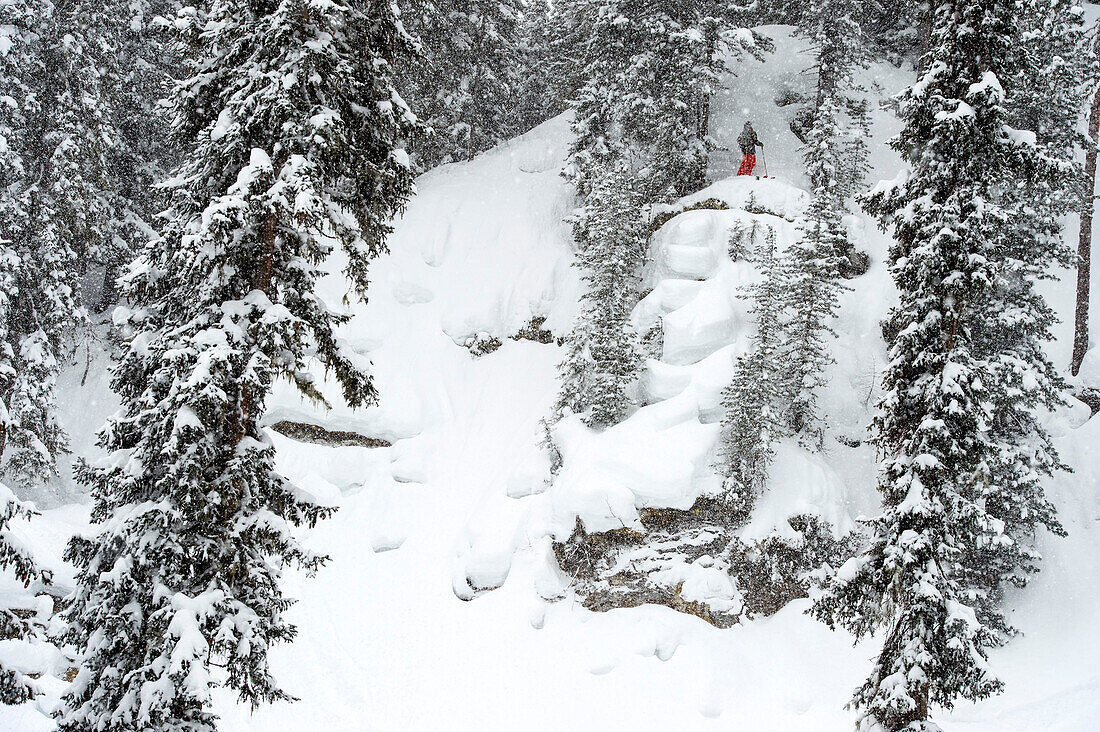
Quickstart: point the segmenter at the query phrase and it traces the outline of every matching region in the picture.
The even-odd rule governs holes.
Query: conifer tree
[[[523,133],[564,111],[566,107],[566,86],[561,75],[565,65],[558,55],[560,47],[555,43],[561,28],[561,13],[557,6],[545,0],[530,0],[527,4],[518,30],[521,71],[516,90],[519,103],[514,116],[515,120],[514,128],[516,133]]]
[[[561,98],[567,106],[575,108],[586,79],[584,75],[587,64],[586,53],[590,36],[590,22],[589,11],[594,7],[591,3],[580,0],[566,0],[553,3],[549,34],[550,62],[546,69],[546,75],[555,90],[555,95]]]
[[[1029,175],[1021,178],[1020,198],[1031,201],[1037,215],[1045,224],[1042,236],[1048,240],[1061,241],[1061,226],[1053,219],[1082,211],[1087,206],[1090,183],[1079,157],[1092,145],[1078,124],[1100,77],[1100,68],[1095,47],[1095,31],[1090,33],[1085,28],[1082,8],[1071,0],[1033,0],[1024,6],[1023,24],[1026,29],[1016,50],[1019,71],[1006,90],[1006,102],[1014,127],[1034,134],[1039,153],[1021,161],[1030,163]],[[1059,260],[1072,262],[1072,255],[1061,246],[1057,248]],[[1035,84],[1033,79],[1043,79],[1043,84]]]
[[[0,569],[12,571],[17,579],[27,587],[33,582],[49,581],[49,576],[38,567],[28,548],[11,533],[11,522],[16,519],[28,520],[37,513],[28,505],[19,501],[7,486],[0,482]],[[0,704],[21,704],[39,693],[31,680],[19,671],[0,662]],[[0,609],[0,639],[22,639],[32,636],[36,632],[28,621],[20,617],[9,608]]]
[[[804,155],[812,196],[811,204],[801,225],[801,237],[789,250],[791,273],[790,303],[792,314],[787,341],[792,400],[787,412],[789,426],[810,447],[820,447],[822,434],[817,402],[820,390],[826,383],[825,370],[832,362],[828,346],[839,303],[841,266],[851,250],[843,220],[850,197],[854,195],[867,167],[865,102],[852,96],[858,90],[853,73],[866,64],[867,54],[857,16],[859,8],[853,0],[815,0],[806,11],[804,33],[813,42],[816,52],[817,94]]]
[[[790,247],[788,254],[790,273],[789,290],[787,294],[791,315],[786,330],[784,344],[791,401],[784,412],[787,425],[811,449],[820,448],[823,435],[817,400],[821,390],[827,383],[826,370],[833,362],[829,346],[834,333],[831,324],[837,314],[840,293],[844,288],[840,281],[839,262],[848,243],[842,218],[842,210],[837,208],[835,199],[823,191],[816,191],[801,227],[801,236]]]
[[[636,280],[645,254],[644,215],[628,169],[622,162],[600,179],[586,201],[586,246],[577,254],[576,265],[582,269],[587,290],[582,297],[581,313],[566,341],[566,356],[560,366],[561,386],[556,412],[559,417],[566,409],[581,416],[590,427],[605,427],[620,422],[629,407],[628,388],[637,379],[640,362],[635,335],[629,326],[629,318],[636,299]]]
[[[411,107],[432,131],[415,141],[415,164],[419,170],[426,170],[442,163],[467,160],[516,134],[519,126],[515,102],[521,88],[525,60],[521,55],[520,25],[524,4],[522,0],[412,0],[403,16],[405,27],[421,44],[423,55],[421,62],[401,70],[400,89]]]
[[[574,140],[566,171],[583,197],[600,172],[591,165],[605,155],[618,160],[617,148],[630,149],[632,167],[645,203],[667,202],[700,189],[704,183],[708,154],[713,142],[708,135],[709,102],[721,73],[729,70],[727,60],[748,51],[757,54],[769,48],[768,41],[757,35],[736,33],[710,3],[695,0],[679,3],[654,3],[641,0],[568,0],[562,15],[573,20],[569,51],[575,59],[581,85],[572,104],[574,111]]]
[[[753,253],[752,259],[762,278],[750,290],[756,325],[749,352],[738,359],[734,378],[723,394],[724,419],[720,452],[726,477],[724,500],[733,519],[740,522],[748,517],[755,501],[765,489],[769,466],[774,456],[774,443],[788,432],[783,414],[789,399],[783,350],[784,304],[789,287],[787,270],[776,249],[776,233],[769,226],[763,242]]]
[[[1020,41],[1014,44],[1014,73],[1006,82],[1005,105],[1016,134],[1006,168],[1011,185],[1006,186],[1005,204],[1011,224],[996,242],[997,280],[987,309],[993,315],[975,329],[975,342],[988,359],[993,376],[989,383],[993,407],[989,428],[999,448],[989,461],[990,478],[982,493],[987,512],[1004,525],[996,540],[971,553],[972,572],[985,591],[978,594],[980,616],[998,625],[1004,585],[1024,586],[1028,574],[1037,571],[1040,558],[1033,545],[1039,528],[1063,534],[1053,505],[1045,498],[1042,481],[1062,465],[1036,412],[1060,407],[1065,383],[1044,351],[1043,342],[1051,340],[1056,315],[1036,288],[1040,281],[1053,279],[1052,264],[1072,265],[1072,253],[1063,240],[1061,218],[1082,208],[1086,180],[1078,157],[1087,142],[1078,129],[1081,110],[1085,107],[1089,79],[1096,76],[1096,61],[1081,25],[1080,9],[1065,0],[1039,0],[1026,4],[1018,24]]]
[[[153,220],[165,205],[158,185],[179,161],[173,138],[163,133],[169,121],[160,103],[167,96],[179,59],[174,46],[170,43],[169,18],[174,17],[180,3],[176,0],[107,0],[100,12],[82,14],[77,31],[87,39],[88,51],[100,74],[103,134],[110,141],[105,152],[105,191],[110,208],[105,235],[93,257],[95,265],[103,270],[100,292],[88,292],[88,306],[104,310],[118,301],[116,281],[123,268],[140,252],[145,242],[154,234]]]
[[[1023,161],[1035,157],[1037,149],[1011,127],[1004,86],[1017,78],[1021,23],[1016,4],[1007,0],[937,0],[933,7],[931,46],[921,79],[902,96],[903,133],[892,143],[913,169],[903,181],[868,198],[866,207],[894,229],[896,241],[889,254],[901,301],[892,317],[901,328],[892,344],[875,438],[887,458],[880,485],[886,511],[873,522],[869,548],[839,571],[813,608],[820,619],[849,628],[859,638],[885,625],[885,643],[870,676],[852,700],[864,724],[893,732],[939,729],[928,719],[932,703],[949,708],[958,698],[981,699],[1001,689],[986,663],[987,649],[1002,642],[1007,627],[995,589],[1019,570],[1022,523],[1013,527],[1003,519],[1021,504],[1033,510],[1026,519],[1032,534],[1042,526],[1056,527],[1038,481],[1059,463],[1032,409],[1050,399],[1054,385],[1040,351],[1042,313],[1023,318],[1013,305],[1014,289],[1040,275],[1052,255],[1049,246],[1026,256],[1016,250],[1017,228],[1030,238],[1042,235],[1014,192]],[[1017,326],[1026,329],[1017,342],[999,343],[992,335]]]
[[[574,185],[582,205],[578,214],[585,215],[584,199],[594,190],[596,182],[615,164],[629,159],[630,150],[618,115],[622,67],[631,50],[624,36],[613,32],[612,23],[602,18],[611,10],[599,8],[598,0],[569,0],[562,6],[563,21],[568,24],[560,53],[571,58],[579,86],[570,104],[573,110],[572,132],[573,138],[563,175]],[[583,248],[585,239],[585,225],[574,218],[574,229],[578,246]]]
[[[1092,229],[1096,205],[1095,197],[1098,147],[1096,140],[1100,140],[1100,86],[1095,65],[1100,43],[1100,36],[1094,27],[1092,34],[1092,45],[1088,50],[1087,58],[1091,58],[1092,63],[1083,85],[1091,94],[1087,117],[1088,140],[1086,148],[1082,185],[1082,202],[1078,232],[1076,269],[1077,274],[1073,348],[1070,363],[1070,372],[1074,377],[1078,375],[1089,345],[1089,321],[1092,253]]]
[[[0,6],[6,41],[2,77],[4,160],[0,165],[0,260],[0,453],[4,473],[17,491],[40,491],[57,473],[56,460],[68,450],[68,440],[55,415],[55,380],[67,357],[71,337],[84,320],[79,287],[84,262],[103,243],[110,208],[105,190],[105,149],[97,69],[88,52],[87,38],[72,32],[81,13],[71,2],[55,5],[44,0],[21,0]]]
[[[864,36],[865,44],[879,58],[891,58],[898,59],[922,47],[920,24],[920,17],[924,11],[925,3],[921,0],[865,0],[856,6],[857,12],[851,16],[859,25]],[[746,24],[754,26],[768,24],[789,24],[804,30],[812,29],[817,22],[815,4],[806,0],[759,0],[746,6],[744,13]]]
[[[211,688],[226,686],[251,705],[292,698],[273,679],[267,656],[272,645],[295,637],[283,613],[291,602],[279,589],[280,565],[315,571],[326,559],[299,545],[292,528],[315,523],[331,511],[304,500],[274,467],[274,447],[260,424],[273,380],[285,377],[310,399],[324,401],[306,366],[315,357],[333,374],[350,406],[372,404],[378,396],[365,364],[333,331],[347,317],[329,310],[314,291],[322,263],[338,243],[346,256],[346,273],[356,293],[367,289],[367,263],[384,248],[390,220],[412,193],[412,173],[400,142],[415,131],[417,122],[391,84],[392,64],[404,59],[412,46],[389,5],[346,2],[215,0],[202,12],[187,10],[190,74],[175,90],[175,131],[189,152],[173,179],[166,228],[128,269],[123,288],[131,309],[115,312],[126,339],[112,379],[124,405],[99,434],[106,461],[78,466],[78,478],[92,489],[97,536],[73,539],[65,556],[79,568],[65,639],[76,650],[81,668],[58,711],[60,731],[212,731]]]

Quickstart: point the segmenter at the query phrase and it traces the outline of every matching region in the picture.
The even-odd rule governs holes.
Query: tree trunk
[[[929,713],[929,689],[926,683],[921,688],[918,694],[916,714],[917,721],[923,722],[928,719]]]
[[[270,296],[275,238],[277,223],[275,214],[269,212],[264,221],[261,236],[262,253],[260,261],[252,277],[252,287]]]
[[[1089,118],[1089,128],[1090,146],[1086,155],[1085,175],[1088,194],[1086,204],[1082,212],[1079,232],[1074,342],[1071,364],[1071,374],[1077,376],[1088,347],[1088,324],[1090,289],[1090,269],[1093,214],[1095,203],[1095,193],[1097,162],[1097,138],[1100,133],[1100,87],[1094,93]]]
[[[264,221],[261,238],[262,248],[261,260],[253,274],[252,281],[253,289],[257,289],[270,296],[276,226],[276,218],[273,213],[269,213]],[[240,403],[239,421],[234,430],[234,444],[238,444],[247,432],[247,425],[251,415],[253,404],[253,396],[252,391],[247,385],[242,388]]]
[[[263,222],[261,233],[261,251],[260,260],[252,274],[251,283],[253,289],[259,290],[270,297],[271,293],[275,241],[278,222],[275,213],[268,213]],[[253,408],[254,395],[247,385],[242,388],[240,400],[240,409],[237,423],[234,427],[232,437],[233,444],[238,444],[247,432],[247,427]],[[281,155],[282,159],[277,161],[274,176],[277,180],[286,157]]]

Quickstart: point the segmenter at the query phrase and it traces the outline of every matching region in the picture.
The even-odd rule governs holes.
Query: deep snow
[[[842,708],[869,668],[875,642],[859,645],[803,615],[807,602],[794,602],[774,616],[725,630],[659,606],[595,614],[581,608],[553,563],[549,538],[580,504],[560,497],[569,483],[546,490],[548,462],[538,442],[556,390],[557,345],[509,339],[537,314],[560,336],[574,317],[579,289],[564,218],[573,206],[568,187],[558,175],[570,132],[563,116],[468,163],[445,166],[426,175],[391,241],[392,253],[375,264],[370,303],[347,305],[348,286],[335,274],[321,284],[325,299],[356,314],[343,333],[372,362],[384,403],[374,410],[318,412],[286,388],[274,396],[268,420],[291,418],[392,439],[393,448],[324,447],[275,436],[281,469],[318,500],[341,507],[334,517],[306,534],[306,543],[333,558],[317,577],[285,576],[299,638],[273,653],[274,672],[299,702],[251,711],[223,691],[215,696],[224,732],[403,730],[622,729],[849,730],[854,716]],[[1100,715],[1100,461],[1094,452],[1100,426],[1079,403],[1049,418],[1063,456],[1076,470],[1049,486],[1070,537],[1041,539],[1047,561],[1029,588],[1011,597],[1012,619],[1024,634],[992,655],[992,666],[1007,684],[1003,696],[935,716],[949,730],[1094,730]],[[718,256],[669,248],[693,239],[710,247],[707,228],[727,214],[701,212],[673,219],[646,275],[655,294],[634,313],[678,311],[705,294],[661,284],[695,277],[713,296],[682,315],[682,339],[652,364],[641,385],[657,416],[690,396],[695,432],[714,429],[706,408],[728,374],[715,355],[731,356],[747,333],[742,303],[728,289],[750,273],[717,267]],[[882,262],[888,240],[863,216],[849,221],[873,259],[872,269],[844,295],[831,386],[823,401],[832,437],[815,466],[844,499],[815,499],[851,517],[875,512],[874,457],[867,448],[844,448],[835,436],[862,438],[886,355],[877,324],[895,297]],[[799,204],[800,152],[787,124],[796,106],[777,107],[779,92],[808,85],[803,43],[783,28],[769,28],[780,50],[764,64],[748,59],[715,104],[712,128],[722,142],[731,142],[749,109],[777,181],[719,181],[712,192],[736,204],[747,190],[777,208]],[[104,394],[106,359],[98,358],[82,387],[83,364],[69,376],[64,406],[77,453],[94,454],[91,434],[115,403]],[[49,510],[24,533],[40,543],[64,586],[70,573],[58,561],[66,536],[86,525],[86,507],[71,505]],[[65,683],[46,676],[47,697],[17,709],[0,709],[0,730],[47,730],[53,726],[44,715]],[[875,114],[873,177],[893,177],[900,164],[882,143],[897,126],[888,111]],[[16,650],[3,641],[0,651],[30,669],[60,675],[64,664],[46,647]],[[655,469],[693,461],[694,437],[678,442],[663,436]],[[638,496],[602,511],[583,480],[575,489],[588,498],[590,519],[630,516]],[[907,82],[909,71],[880,64],[865,75],[891,93]],[[820,485],[784,458],[776,465],[777,485]],[[480,332],[502,340],[499,350],[476,359],[461,345]],[[1072,280],[1051,286],[1052,302],[1065,317],[1072,313]],[[1093,351],[1081,380],[1100,384],[1100,351]],[[1064,364],[1071,336],[1067,321],[1051,354]],[[712,175],[728,176],[718,155]],[[762,500],[782,503],[783,490]]]

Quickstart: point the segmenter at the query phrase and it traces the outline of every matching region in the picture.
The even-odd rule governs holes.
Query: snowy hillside
[[[559,175],[569,141],[569,119],[561,116],[466,163],[442,166],[424,176],[383,257],[373,265],[369,303],[353,303],[337,256],[319,290],[328,303],[355,315],[342,331],[357,352],[371,361],[382,405],[358,413],[343,407],[334,389],[332,412],[309,405],[280,383],[266,422],[294,421],[386,440],[391,447],[328,446],[273,433],[280,469],[315,500],[340,509],[303,536],[308,546],[332,559],[313,579],[288,571],[283,579],[299,637],[273,651],[274,674],[298,702],[250,710],[227,691],[215,692],[215,709],[224,732],[568,729],[810,731],[850,730],[854,716],[843,708],[877,650],[874,640],[858,645],[805,615],[808,600],[796,600],[774,615],[720,629],[697,617],[653,604],[601,613],[585,609],[555,558],[552,543],[567,539],[580,516],[589,531],[641,527],[640,508],[688,508],[718,480],[713,471],[718,400],[752,327],[742,289],[757,273],[727,252],[730,230],[754,222],[774,228],[781,247],[796,237],[794,220],[808,202],[798,141],[788,127],[796,106],[776,103],[804,89],[808,60],[787,28],[765,28],[780,49],[765,63],[745,60],[715,103],[711,128],[728,145],[749,116],[765,142],[770,179],[736,178],[720,153],[711,164],[712,186],[670,207],[673,212],[713,198],[727,207],[682,212],[655,232],[633,325],[644,334],[662,320],[662,336],[638,385],[641,408],[618,426],[596,435],[572,418],[554,428],[566,465],[551,487],[542,421],[553,407],[562,349],[539,329],[563,337],[575,316],[581,284],[571,261],[571,188]],[[1100,423],[1081,402],[1047,419],[1063,457],[1074,469],[1048,486],[1069,537],[1042,537],[1043,569],[1026,591],[1010,597],[1012,621],[1023,634],[990,654],[994,670],[1006,683],[1004,694],[936,716],[945,729],[979,732],[1094,731],[1100,718],[1100,591]],[[821,403],[829,425],[823,454],[784,444],[777,458],[772,486],[743,534],[750,537],[783,528],[791,514],[814,512],[842,531],[878,510],[875,454],[864,442],[886,357],[880,322],[896,296],[883,263],[888,240],[862,215],[845,222],[872,265],[843,296],[829,389]],[[66,415],[78,454],[93,455],[92,434],[115,404],[104,400],[106,357],[68,373]],[[0,708],[0,730],[47,731],[66,665],[50,648],[18,648],[18,662],[41,677],[46,697],[18,708]],[[736,615],[739,600],[718,564],[701,562],[666,567],[669,586],[682,585],[683,599]],[[48,549],[61,587],[72,579],[59,557],[69,533],[86,530],[86,506],[51,507],[28,531]],[[901,165],[883,143],[897,128],[891,113],[877,110],[873,118],[872,179],[893,177]],[[1048,292],[1063,321],[1052,354],[1059,366],[1067,362],[1072,287],[1052,282]],[[873,98],[881,99],[909,81],[911,70],[880,64],[864,73]],[[1091,352],[1081,382],[1100,386],[1100,351]]]

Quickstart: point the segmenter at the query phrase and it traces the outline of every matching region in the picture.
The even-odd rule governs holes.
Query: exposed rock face
[[[392,443],[384,439],[368,437],[354,432],[346,431],[331,431],[319,425],[283,420],[270,425],[271,429],[287,437],[304,442],[334,446],[387,447],[391,447]]]

